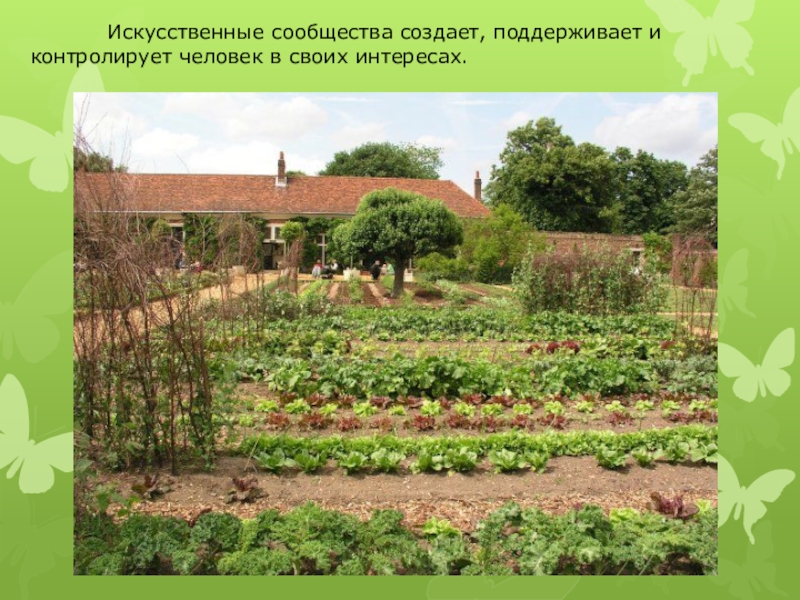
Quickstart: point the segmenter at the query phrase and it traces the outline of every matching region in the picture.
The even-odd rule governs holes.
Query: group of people
[[[317,261],[312,268],[312,276],[315,278],[330,279],[340,271],[340,267],[336,259],[333,259],[329,265],[323,265],[321,261]]]
[[[377,281],[382,275],[394,275],[394,270],[391,264],[387,262],[382,265],[380,261],[377,259],[370,269],[370,273],[373,281]]]

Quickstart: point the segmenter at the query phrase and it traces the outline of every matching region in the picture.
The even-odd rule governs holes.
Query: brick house
[[[188,213],[216,216],[231,214],[247,214],[267,220],[269,234],[263,241],[266,268],[276,268],[284,253],[284,245],[280,234],[282,226],[290,219],[300,217],[348,218],[354,215],[362,197],[370,192],[391,187],[421,194],[427,197],[440,200],[458,216],[464,218],[479,218],[489,216],[489,211],[481,201],[481,180],[477,172],[472,196],[451,181],[395,178],[324,176],[288,176],[282,151],[277,164],[277,175],[150,174],[130,173],[95,173],[79,172],[75,174],[75,205],[106,206],[105,210],[134,213],[140,216],[161,218],[169,224],[175,237],[182,239],[184,215]],[[323,257],[327,241],[324,235],[316,241]]]

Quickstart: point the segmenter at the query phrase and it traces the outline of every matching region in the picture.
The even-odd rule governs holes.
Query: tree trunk
[[[402,297],[404,293],[404,275],[406,260],[402,258],[397,258],[395,261],[395,277],[391,297],[396,299]]]

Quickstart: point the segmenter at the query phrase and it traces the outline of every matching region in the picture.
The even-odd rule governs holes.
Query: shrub
[[[432,253],[424,257],[420,258],[416,261],[416,266],[418,270],[427,280],[432,281],[441,279],[453,281],[466,281],[470,279],[469,264],[461,258],[449,258],[439,253]]]
[[[614,253],[608,250],[590,250],[584,247],[569,254],[557,254],[551,251],[544,252],[530,251],[514,274],[515,291],[526,312],[530,314],[545,311],[565,311],[600,315],[643,312],[654,313],[663,304],[665,290],[657,276],[648,270],[640,273],[628,252]]]

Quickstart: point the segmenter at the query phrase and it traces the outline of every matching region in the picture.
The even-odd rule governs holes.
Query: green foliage
[[[507,449],[492,450],[487,454],[490,461],[495,467],[495,472],[500,473],[510,472],[526,468],[530,465],[521,454]]]
[[[371,416],[377,413],[378,411],[377,407],[373,406],[369,401],[364,401],[362,402],[358,402],[353,405],[353,410],[356,415],[360,417],[366,417]]]
[[[660,235],[651,232],[643,234],[644,254],[644,258],[656,273],[669,274],[672,268],[672,242],[670,237]]]
[[[198,261],[203,265],[215,264],[219,250],[218,232],[221,221],[219,217],[189,213],[183,213],[183,227],[185,239],[184,246],[187,262],[192,263]]]
[[[284,408],[288,414],[303,414],[311,412],[311,408],[307,401],[301,398],[293,401],[286,404]]]
[[[524,222],[522,216],[508,205],[501,204],[494,207],[490,218],[478,219],[468,219],[464,221],[464,241],[459,250],[459,258],[469,265],[471,278],[478,282],[507,284],[511,282],[513,273],[530,247],[543,251],[546,244],[544,236],[537,234],[534,228]]]
[[[381,448],[370,454],[370,462],[377,471],[388,473],[394,472],[399,468],[400,464],[406,457],[402,454],[398,452],[389,450],[385,448]]]
[[[656,159],[652,154],[639,150],[634,154],[627,148],[618,148],[610,155],[615,171],[615,198],[611,205],[603,214],[608,221],[612,232],[626,234],[640,234],[652,231],[662,231],[672,223],[673,219],[670,208],[670,202],[674,195],[686,189],[688,182],[686,166],[681,162]]]
[[[262,452],[256,455],[255,459],[258,466],[270,472],[278,474],[285,468],[291,468],[296,465],[295,461],[287,456],[283,449],[279,448],[270,453],[266,452]]]
[[[369,457],[362,453],[357,451],[352,451],[348,453],[340,455],[337,460],[338,466],[344,470],[346,474],[356,473],[364,469],[369,464]]]
[[[607,447],[609,446],[602,445],[595,455],[601,467],[608,469],[620,469],[626,466],[627,460],[627,454],[621,449]]]
[[[139,574],[316,575],[468,574],[579,575],[716,574],[718,511],[707,505],[696,515],[687,519],[666,519],[662,515],[625,508],[612,510],[607,518],[600,507],[590,506],[551,517],[534,508],[524,509],[509,503],[482,520],[469,538],[445,520],[432,517],[424,524],[421,539],[401,525],[403,514],[393,510],[375,511],[366,523],[346,514],[324,510],[309,503],[282,515],[273,510],[260,513],[255,519],[243,521],[222,512],[202,515],[192,529],[183,521],[167,517],[132,516],[118,525],[110,519],[76,528],[75,574],[135,575]]]
[[[535,124],[531,122],[507,133],[506,146],[500,155],[500,166],[493,166],[487,193],[492,205],[507,204],[520,213],[527,222],[542,231],[609,231],[609,225],[602,212],[614,201],[615,169],[605,150],[590,143],[577,144],[561,130],[553,118],[540,118]]]
[[[317,471],[326,465],[328,458],[327,454],[323,452],[310,452],[307,450],[303,450],[296,454],[293,459],[303,472],[309,474]]]
[[[718,219],[718,150],[716,146],[700,158],[699,163],[690,171],[688,189],[675,195],[672,202],[672,208],[674,212],[675,223],[672,229],[679,233],[701,235],[716,247],[717,241]]]
[[[436,251],[416,260],[416,270],[427,279],[431,281],[445,280],[454,281],[466,281],[470,280],[472,276],[470,266],[467,261],[460,257],[454,258],[448,257]]]
[[[569,311],[577,313],[601,315],[643,312],[654,313],[661,307],[665,298],[665,289],[658,278],[648,271],[638,272],[629,252],[614,253],[608,250],[590,250],[584,247],[568,254],[530,251],[514,274],[515,291],[525,311],[529,314],[545,311]]]
[[[439,179],[439,170],[443,164],[440,157],[441,148],[429,147],[416,144],[395,144],[387,142],[378,143],[372,142],[362,145],[350,151],[337,152],[334,157],[319,174],[331,176],[382,177],[422,179]]]
[[[286,242],[287,246],[291,246],[296,241],[302,238],[305,233],[305,229],[302,223],[295,221],[290,221],[285,223],[281,229],[281,238]]]
[[[402,296],[403,286],[403,273],[410,258],[446,249],[462,242],[462,226],[457,217],[441,201],[429,199],[418,194],[390,188],[369,193],[361,201],[353,219],[337,227],[334,233],[334,239],[350,256],[374,253],[391,258],[394,262],[395,278],[392,296],[396,298]]]

